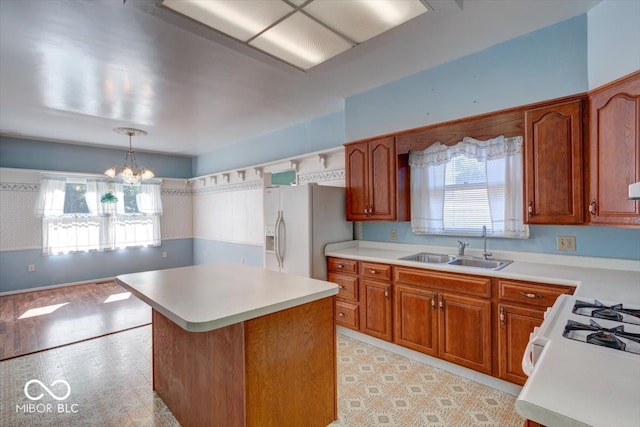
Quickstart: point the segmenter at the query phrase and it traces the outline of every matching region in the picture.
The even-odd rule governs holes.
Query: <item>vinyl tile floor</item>
[[[152,390],[151,327],[145,326],[99,338],[0,362],[0,426],[179,426],[169,410]],[[403,426],[410,427],[473,426],[520,427],[524,423],[514,410],[515,397],[342,335],[338,333],[338,372],[339,420],[330,427]],[[33,397],[44,394],[40,400],[30,400],[26,395]],[[69,392],[67,399],[56,400],[54,396],[62,398]]]

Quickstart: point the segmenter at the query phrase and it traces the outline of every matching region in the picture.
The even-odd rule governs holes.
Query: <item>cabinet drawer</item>
[[[360,273],[361,277],[375,279],[383,281],[391,281],[391,266],[389,265],[373,263],[362,262],[361,264]]]
[[[328,275],[328,281],[338,284],[340,288],[337,296],[340,298],[351,300],[357,303],[358,299],[358,276],[353,276],[329,272]]]
[[[498,298],[501,300],[517,302],[543,307],[551,307],[559,295],[564,294],[572,294],[574,289],[572,287],[515,281],[502,279],[497,279],[498,287]]]
[[[396,267],[394,277],[394,282],[425,287],[432,289],[451,291],[457,293],[481,296],[487,298],[491,297],[491,278],[482,276],[474,276],[462,274],[437,272],[423,269]]]
[[[359,328],[359,309],[358,305],[352,304],[347,302],[341,301],[336,300],[335,304],[336,310],[336,324],[350,328],[358,330]]]
[[[358,261],[338,258],[328,257],[328,271],[337,272],[347,274],[352,274],[357,275],[357,269]]]

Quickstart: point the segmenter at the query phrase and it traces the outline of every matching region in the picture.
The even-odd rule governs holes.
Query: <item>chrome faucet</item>
[[[469,244],[469,242],[466,242],[458,241],[458,256],[464,256],[465,254],[465,249]]]
[[[483,225],[482,232],[482,236],[484,240],[484,244],[483,255],[485,260],[486,260],[493,255],[491,254],[493,253],[487,252],[486,244],[487,242],[486,230],[486,226]]]

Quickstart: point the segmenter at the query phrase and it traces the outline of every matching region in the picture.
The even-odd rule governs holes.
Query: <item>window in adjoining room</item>
[[[130,185],[93,178],[68,178],[57,176],[44,176],[41,181],[41,187],[37,213],[42,219],[43,254],[52,254],[143,246],[157,246],[161,244],[160,222],[159,218],[162,213],[162,205],[160,195],[160,181],[147,182],[135,185]],[[103,199],[108,192],[112,197]]]

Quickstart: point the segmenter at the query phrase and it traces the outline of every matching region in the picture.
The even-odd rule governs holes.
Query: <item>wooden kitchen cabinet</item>
[[[522,385],[526,382],[527,377],[522,370],[522,361],[526,347],[528,343],[530,335],[534,328],[540,326],[544,318],[544,310],[537,308],[527,308],[519,306],[504,304],[498,304],[498,308],[500,323],[498,334],[498,367],[499,365],[498,377],[516,384]]]
[[[391,284],[390,280],[391,272],[391,266],[383,264],[360,262],[360,331],[367,334],[384,340],[391,341],[393,336],[392,325],[392,313]]]
[[[410,285],[396,284],[394,288],[394,301],[395,305],[394,316],[394,342],[405,347],[433,356],[438,356],[438,323],[437,292]]]
[[[584,222],[583,185],[583,118],[582,99],[577,100],[530,109],[524,112],[525,129],[524,148],[524,193],[525,224],[579,224]]]
[[[396,267],[394,271],[395,303],[395,343],[429,354],[478,371],[492,374],[491,344],[491,278],[485,277],[432,271],[421,269],[402,267]]]
[[[394,136],[359,142],[345,145],[346,193],[346,215],[348,221],[364,221],[377,220],[392,221],[409,219],[409,181],[407,156],[397,157]]]
[[[358,261],[331,257],[327,258],[328,281],[338,284],[339,290],[335,300],[336,315],[335,318],[336,324],[356,330],[360,329],[360,311],[359,303],[360,297],[358,271]]]
[[[441,358],[449,361],[490,375],[492,368],[491,361],[491,301],[481,299],[476,297],[462,296],[449,293],[440,293],[439,297],[440,317],[439,352]]]
[[[565,286],[527,282],[507,279],[495,279],[497,300],[496,309],[498,318],[497,327],[498,377],[516,384],[523,385],[527,378],[521,367],[523,356],[532,331],[543,322],[545,310],[552,305],[561,294],[573,294],[573,288]]]
[[[630,76],[608,85],[590,94],[589,105],[590,136],[589,141],[589,174],[590,184],[588,200],[589,220],[593,225],[640,226],[640,201],[628,200],[628,185],[640,181],[640,71]]]

